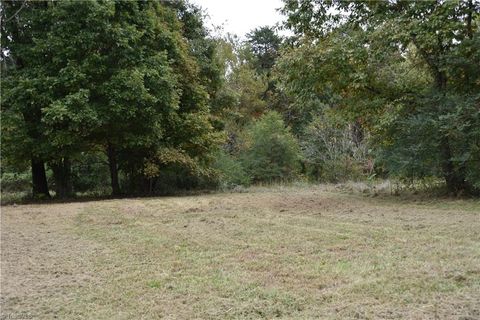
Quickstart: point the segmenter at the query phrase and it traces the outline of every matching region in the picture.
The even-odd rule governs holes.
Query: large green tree
[[[276,32],[273,27],[264,26],[256,29],[247,34],[247,42],[251,47],[252,52],[254,55],[254,60],[253,62],[258,73],[265,73],[269,74],[274,65],[279,53],[282,42],[281,37]]]
[[[45,2],[11,2],[1,1],[1,22],[2,94],[2,157],[4,161],[8,161],[13,164],[30,163],[32,176],[33,195],[40,197],[50,197],[45,170],[46,148],[48,140],[45,134],[45,126],[41,120],[42,108],[52,101],[47,93],[48,85],[44,80],[42,67],[35,63],[37,57],[34,48],[35,39],[41,37],[48,28],[48,23],[41,18],[48,9],[49,4]]]
[[[82,156],[82,151],[103,150],[107,155],[113,194],[120,194],[119,171],[122,170],[132,178],[145,175],[144,166],[166,148],[180,149],[192,157],[202,157],[215,141],[209,120],[208,93],[201,72],[207,68],[207,62],[198,62],[200,58],[194,54],[192,38],[199,39],[207,35],[188,36],[186,22],[179,20],[179,10],[168,3],[132,1],[97,1],[26,2],[21,8],[16,3],[2,2],[2,13],[6,22],[3,26],[2,41],[3,62],[14,61],[4,70],[2,103],[4,116],[8,125],[3,143],[7,157],[24,161],[27,153],[31,155],[34,192],[48,195],[44,163],[48,162],[53,171],[58,195],[68,195],[71,189],[70,177],[71,160]],[[202,59],[208,60],[208,54],[203,54]],[[24,141],[30,145],[21,146]]]
[[[287,26],[293,30],[297,37],[297,47],[286,54],[280,64],[284,87],[305,102],[300,107],[316,110],[326,107],[335,108],[373,133],[386,167],[392,173],[414,176],[437,175],[443,177],[450,193],[478,188],[478,125],[479,59],[479,3],[472,1],[324,1],[285,0],[283,11],[288,17]]]

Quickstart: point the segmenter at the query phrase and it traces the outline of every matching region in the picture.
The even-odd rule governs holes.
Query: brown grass
[[[11,206],[2,208],[1,235],[1,316],[6,319],[241,319],[274,318],[297,319],[480,319],[480,202],[471,200],[399,201],[392,198],[380,199],[328,192],[320,188],[288,188],[252,189],[245,193],[219,194],[171,198],[131,199],[65,204]]]

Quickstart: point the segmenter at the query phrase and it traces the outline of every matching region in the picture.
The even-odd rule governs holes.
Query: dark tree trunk
[[[135,191],[136,179],[134,170],[132,165],[130,172],[128,176],[129,184],[129,190],[128,190],[130,194],[133,194]]]
[[[146,195],[151,195],[154,187],[152,178],[142,177],[141,180],[140,190],[139,190],[141,194]]]
[[[53,171],[55,181],[55,185],[56,197],[61,198],[67,198],[73,195],[73,191],[71,181],[71,164],[69,159],[65,158],[58,162],[52,164],[51,167]]]
[[[109,165],[110,174],[111,180],[112,195],[116,196],[120,195],[120,189],[118,175],[118,170],[117,157],[116,153],[115,148],[110,142],[107,146],[107,154]]]
[[[441,167],[448,192],[457,194],[464,191],[468,192],[472,189],[470,183],[466,181],[465,168],[464,166],[456,167],[452,159],[453,155],[452,154],[451,145],[449,140],[445,133],[439,132],[442,136],[440,143]],[[437,49],[437,57],[433,54],[428,53],[422,49],[417,43],[415,35],[412,35],[412,40],[428,65],[434,76],[435,82],[435,88],[440,94],[445,95],[447,91],[448,79],[446,73],[441,70],[441,65],[439,57],[443,54],[445,49],[440,34],[437,37],[438,44]],[[468,14],[467,17],[467,34],[470,38],[471,21],[469,22],[471,18]],[[470,12],[473,9],[471,0],[468,4]]]
[[[444,138],[441,143],[443,164],[442,165],[443,173],[446,184],[447,190],[449,193],[456,194],[466,191],[468,192],[468,184],[465,178],[465,174],[463,168],[455,168],[453,161],[451,160],[452,156],[450,145],[448,139]]]
[[[435,82],[436,88],[440,93],[445,94],[446,89],[447,85],[447,78],[444,72],[438,71],[436,71],[435,74]]]
[[[300,172],[303,174],[307,174],[307,166],[305,162],[304,161],[300,161],[300,165],[301,169]]]
[[[353,123],[352,128],[352,138],[354,142],[357,147],[363,142],[364,136],[364,132],[361,124],[359,120],[358,119]]]
[[[32,157],[31,161],[32,173],[32,180],[33,190],[32,190],[34,198],[50,198],[50,197],[46,175],[45,166],[43,161],[37,158]]]
[[[473,38],[472,19],[474,8],[473,4],[473,0],[468,0],[468,10],[466,22],[467,26],[467,36],[470,40],[471,39]]]
[[[148,178],[146,180],[148,184],[148,195],[150,195],[154,194],[154,192],[157,180],[159,179],[155,178]]]
[[[443,176],[445,180],[446,186],[448,193],[453,194],[458,194],[462,192],[469,192],[469,186],[466,180],[465,176],[464,167],[456,167],[455,163],[452,161],[453,156],[451,148],[451,144],[447,136],[443,135],[443,136],[440,142],[440,150],[442,165]],[[444,72],[436,71],[436,75],[435,79],[436,83],[436,88],[440,93],[445,94],[447,87],[447,78]]]

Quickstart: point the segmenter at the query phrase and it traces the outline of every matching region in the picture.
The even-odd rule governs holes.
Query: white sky
[[[207,27],[223,25],[224,33],[228,32],[243,37],[254,28],[267,25],[272,26],[285,19],[276,9],[282,7],[282,0],[193,0],[194,3],[206,10],[210,18],[207,22]]]

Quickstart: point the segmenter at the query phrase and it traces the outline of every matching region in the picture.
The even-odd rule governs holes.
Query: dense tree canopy
[[[477,186],[480,155],[478,151],[479,95],[480,90],[479,72],[479,3],[471,1],[315,1],[285,0],[284,12],[288,15],[287,25],[295,32],[297,45],[286,53],[279,64],[279,75],[286,90],[295,96],[299,117],[304,117],[311,113],[320,112],[324,108],[334,108],[372,133],[379,156],[388,172],[403,176],[422,177],[430,175],[443,177],[450,191],[472,190]]]
[[[49,197],[52,188],[56,197],[67,197],[82,193],[143,194],[164,193],[174,189],[204,188],[304,178],[316,181],[339,181],[377,177],[395,179],[441,179],[450,194],[480,193],[480,3],[474,0],[454,1],[386,1],[285,0],[281,10],[287,19],[284,27],[292,32],[290,37],[279,36],[277,27],[261,26],[246,34],[244,40],[234,35],[213,34],[204,24],[205,12],[187,1],[46,1],[1,1],[2,136],[2,185],[23,190],[30,183],[34,197]]]
[[[247,35],[247,43],[251,46],[251,50],[255,57],[254,64],[257,72],[262,73],[269,73],[273,67],[279,54],[281,43],[282,45],[282,40],[272,27],[265,26],[253,30],[252,32]]]
[[[208,67],[209,55],[194,49],[207,35],[198,30],[201,26],[190,26],[192,18],[184,18],[188,14],[195,16],[187,7],[181,7],[182,18],[189,21],[183,23],[178,19],[179,11],[157,2],[46,1],[42,2],[28,2],[17,15],[4,24],[2,35],[3,51],[8,53],[4,74],[3,112],[5,121],[4,151],[15,161],[31,157],[34,192],[48,194],[45,179],[39,180],[35,175],[45,176],[44,162],[53,168],[57,193],[68,195],[70,187],[68,181],[70,162],[85,152],[94,149],[103,150],[108,158],[113,194],[120,193],[118,170],[124,170],[135,181],[146,163],[162,166],[157,154],[163,148],[177,148],[188,157],[198,157],[206,153],[214,141],[208,114],[208,89],[213,93],[216,89],[209,76],[202,75]],[[17,2],[5,2],[2,12],[7,20],[17,8]]]

